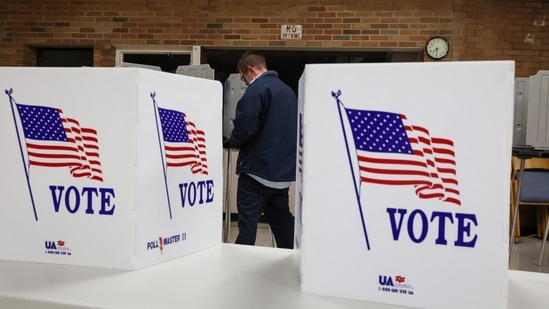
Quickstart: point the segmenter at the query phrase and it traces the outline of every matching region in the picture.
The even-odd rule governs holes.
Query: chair
[[[512,205],[511,210],[514,211],[515,207],[526,206],[549,206],[549,159],[545,158],[531,158],[525,160],[522,181],[519,187],[518,178],[521,176],[518,173],[520,169],[520,158],[512,157],[512,180],[511,201]],[[538,265],[541,264],[541,261],[545,244],[549,231],[549,221],[547,217],[547,211],[546,207],[541,208],[537,207],[537,231],[538,237],[543,236]],[[520,186],[518,205],[516,205],[517,190]],[[518,223],[516,223],[516,235],[518,235],[520,227]],[[519,221],[515,218],[516,222]]]

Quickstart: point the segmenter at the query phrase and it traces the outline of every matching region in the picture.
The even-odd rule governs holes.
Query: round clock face
[[[449,43],[445,38],[441,37],[434,37],[428,40],[426,47],[426,52],[429,57],[436,60],[439,60],[443,58],[448,54],[449,50]]]

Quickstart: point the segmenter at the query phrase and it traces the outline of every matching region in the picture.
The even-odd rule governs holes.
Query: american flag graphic
[[[453,141],[445,138],[432,137],[427,129],[423,127],[409,124],[405,115],[401,114],[378,111],[359,110],[344,108],[351,128],[354,143],[356,148],[361,180],[363,182],[385,185],[409,185],[414,186],[416,195],[423,199],[437,199],[457,205],[461,205],[456,174],[456,164],[454,156]]]
[[[194,123],[185,119],[185,114],[179,111],[171,110],[162,108],[158,108],[163,137],[166,160],[167,167],[177,167],[190,166],[193,174],[208,174],[205,132],[196,128]]]
[[[99,144],[96,130],[82,127],[77,120],[65,117],[61,109],[43,106],[15,104],[20,117],[26,143],[29,165],[48,167],[68,167],[72,177],[85,177],[103,182],[101,166],[99,158]]]

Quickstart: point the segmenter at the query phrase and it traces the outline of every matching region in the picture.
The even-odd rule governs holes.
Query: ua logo
[[[383,286],[394,286],[391,276],[384,276],[380,275],[379,278],[379,284]]]
[[[45,241],[45,245],[46,249],[50,249],[53,250],[57,249],[56,246],[55,242],[53,241]]]

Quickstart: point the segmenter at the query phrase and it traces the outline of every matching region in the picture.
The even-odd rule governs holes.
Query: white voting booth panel
[[[222,92],[220,84],[215,81],[137,68],[0,68],[0,86],[5,94],[0,107],[0,139],[2,146],[0,201],[0,241],[4,249],[0,250],[0,259],[111,268],[132,270],[152,265],[220,244],[221,240],[222,175],[221,116]]]
[[[511,156],[513,105],[514,62],[489,62],[402,63],[394,64],[327,64],[307,65],[300,81],[300,134],[297,183],[297,212],[296,244],[299,248],[302,292],[422,308],[506,308],[509,224],[509,167]]]
[[[527,79],[528,93],[528,97],[526,101],[526,105],[522,110],[526,115],[524,123],[526,123],[526,140],[525,144],[540,148],[545,148],[549,147],[549,124],[548,120],[549,106],[549,71],[545,70],[541,70]]]

